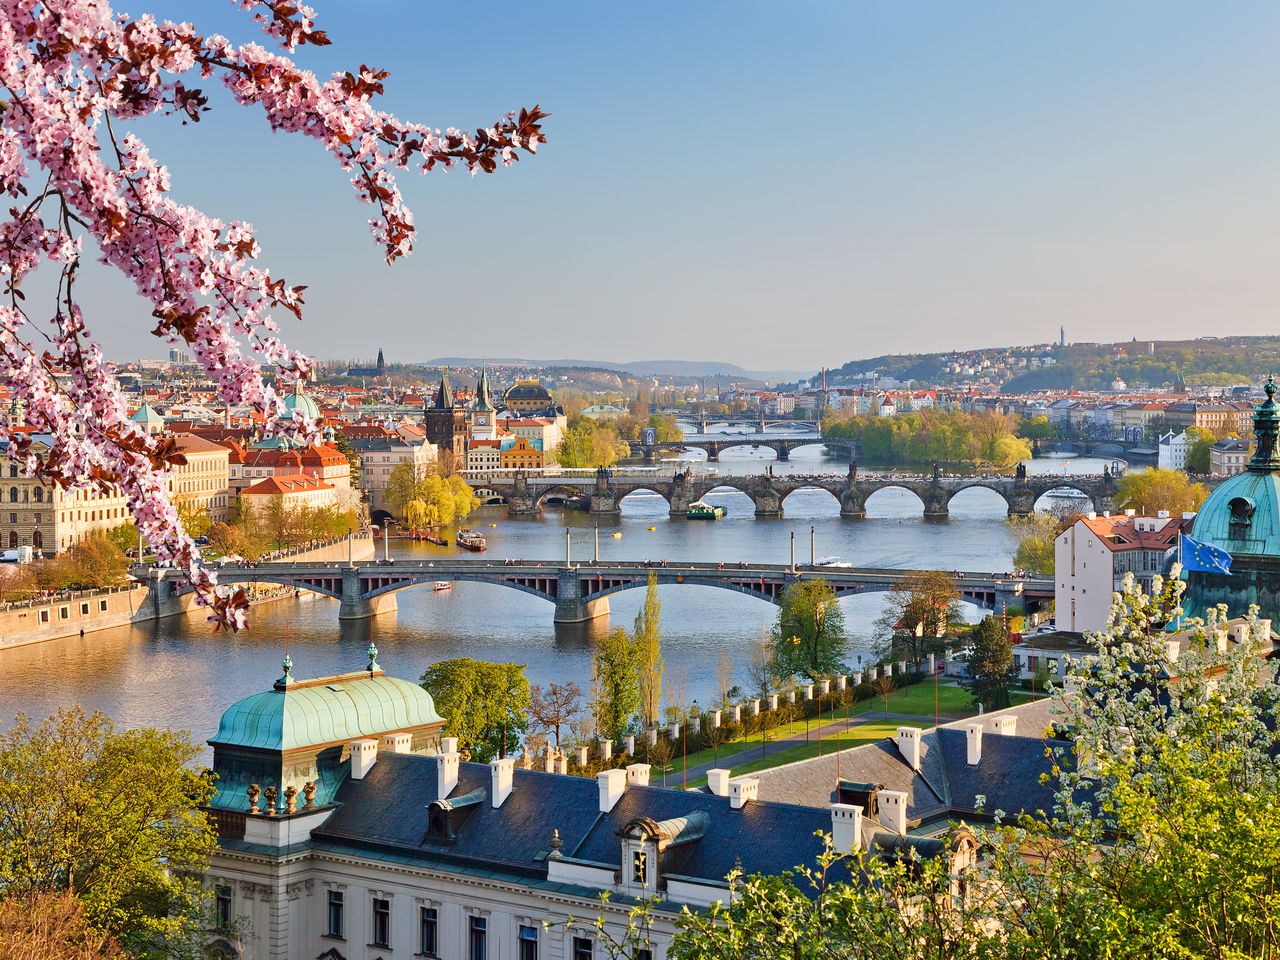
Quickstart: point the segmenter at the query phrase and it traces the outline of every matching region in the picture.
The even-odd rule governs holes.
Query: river
[[[75,702],[108,713],[118,724],[188,728],[199,741],[211,736],[221,713],[232,701],[271,686],[287,646],[297,677],[320,676],[362,668],[369,640],[377,641],[381,666],[390,674],[415,680],[429,663],[461,656],[522,662],[532,683],[572,680],[587,688],[595,635],[611,626],[630,626],[645,593],[639,589],[611,596],[612,616],[583,627],[554,627],[551,603],[495,585],[464,583],[439,594],[423,586],[398,593],[399,611],[366,621],[338,624],[336,602],[324,599],[279,602],[253,609],[251,628],[237,635],[214,633],[197,615],[5,650],[0,678],[0,725],[20,711],[38,717]],[[860,566],[989,570],[1009,570],[1014,544],[999,495],[979,488],[956,497],[949,521],[924,521],[919,500],[905,491],[889,489],[872,496],[865,521],[840,521],[836,499],[822,491],[799,491],[786,500],[784,518],[756,520],[750,500],[737,492],[709,495],[729,509],[726,519],[708,523],[668,519],[665,501],[655,495],[634,494],[623,502],[621,517],[599,527],[603,558],[787,562],[791,532],[796,534],[798,557],[807,560],[812,527],[818,556],[838,555]],[[667,684],[681,699],[707,701],[718,694],[718,666],[725,657],[742,683],[750,648],[768,632],[777,608],[757,599],[716,588],[672,585],[660,589]],[[489,538],[488,557],[562,558],[566,528],[572,531],[574,559],[590,557],[594,529],[587,514],[548,509],[541,519],[508,521],[504,506],[485,507],[467,521]],[[880,594],[842,599],[850,636],[849,663],[869,654],[870,630],[884,603]],[[789,463],[775,463],[775,473],[820,473],[847,469],[814,446],[794,452]],[[772,460],[772,452],[740,449],[722,456],[721,473],[754,472]],[[454,550],[392,539],[392,556],[429,556]],[[1101,472],[1103,461],[1074,460],[1070,472]],[[1038,460],[1028,466],[1034,472],[1064,470],[1059,461]]]

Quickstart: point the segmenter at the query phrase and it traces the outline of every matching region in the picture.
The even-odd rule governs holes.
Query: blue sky
[[[806,369],[868,355],[1055,339],[1061,323],[1073,341],[1274,332],[1280,294],[1280,4],[1124,3],[591,2],[448,4],[411,0],[313,0],[334,46],[298,55],[321,75],[366,63],[391,70],[385,107],[434,126],[487,124],[511,108],[540,102],[552,114],[541,154],[489,178],[436,173],[403,181],[421,231],[413,257],[386,268],[343,174],[314,142],[270,133],[259,112],[237,108],[222,94],[198,126],[153,118],[135,127],[173,174],[174,194],[214,215],[253,221],[272,272],[310,286],[305,322],[283,321],[289,342],[320,356],[372,356],[381,345],[390,358],[415,360],[444,355],[727,360],[752,369]],[[145,308],[124,285],[95,269],[89,320],[115,356],[163,355]],[[117,0],[118,9],[194,20],[200,29],[248,40],[254,26],[224,0]]]

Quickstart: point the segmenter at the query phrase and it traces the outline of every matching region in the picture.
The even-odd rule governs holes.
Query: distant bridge
[[[805,427],[812,428],[821,422],[817,419],[801,419],[742,414],[734,415],[701,415],[683,414],[676,417],[677,422],[690,424],[696,427],[699,435],[707,434],[707,427],[714,424],[718,425],[755,427],[762,432],[770,427]]]
[[[759,435],[718,434],[702,439],[687,437],[678,441],[667,441],[648,444],[633,442],[629,444],[633,456],[639,454],[646,464],[656,464],[661,454],[696,449],[706,451],[708,461],[718,461],[725,450],[741,447],[756,449],[769,449],[775,452],[779,461],[788,461],[792,451],[805,446],[822,446],[843,451],[851,460],[856,460],[861,445],[857,439],[825,438],[820,434],[763,436]]]
[[[940,473],[879,475],[859,474],[854,464],[846,474],[729,476],[697,474],[690,471],[646,474],[600,471],[594,476],[567,476],[506,471],[491,473],[467,472],[466,478],[484,502],[507,504],[510,516],[537,516],[548,501],[578,500],[591,514],[617,515],[624,496],[641,491],[656,493],[667,501],[671,517],[685,517],[690,506],[715,490],[735,489],[751,498],[757,517],[781,517],[785,499],[798,490],[825,489],[839,502],[842,519],[864,519],[868,497],[888,487],[907,490],[921,499],[927,519],[949,517],[949,502],[960,492],[976,487],[991,489],[1004,499],[1010,516],[1031,515],[1039,498],[1054,490],[1071,489],[1091,498],[1095,511],[1114,510],[1117,477],[1112,474],[1077,476],[1055,475],[999,475],[953,476]]]
[[[832,586],[838,596],[889,591],[919,571],[885,568],[844,568],[803,565],[702,563],[680,561],[661,564],[632,561],[573,563],[571,558],[559,561],[509,561],[446,557],[431,560],[399,559],[355,563],[329,562],[270,562],[225,566],[218,571],[219,583],[272,583],[309,591],[340,600],[339,619],[364,619],[395,608],[397,591],[439,581],[489,583],[508,587],[554,602],[557,623],[578,623],[608,614],[608,597],[613,593],[646,586],[651,573],[660,584],[698,585],[728,589],[779,604],[787,586],[803,579],[823,579]],[[1037,604],[1053,597],[1053,579],[957,571],[951,575],[963,599],[992,610]],[[177,571],[137,568],[134,572],[161,593],[177,588],[184,581]]]

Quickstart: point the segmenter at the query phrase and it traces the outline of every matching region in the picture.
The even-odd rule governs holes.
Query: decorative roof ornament
[[[550,850],[548,858],[560,859],[563,856],[561,850],[563,843],[559,833],[558,828],[554,828],[552,837],[549,844]]]
[[[1280,408],[1275,399],[1277,387],[1273,376],[1268,375],[1264,388],[1266,399],[1255,410],[1253,418],[1256,441],[1255,451],[1248,465],[1249,470],[1259,472],[1280,472]]]
[[[291,672],[293,663],[290,656],[286,654],[282,662],[283,675],[275,682],[274,686],[276,690],[284,689],[293,684],[297,683]]]
[[[371,673],[382,670],[376,659],[378,651],[376,644],[371,640],[367,649],[369,660],[366,670]]]

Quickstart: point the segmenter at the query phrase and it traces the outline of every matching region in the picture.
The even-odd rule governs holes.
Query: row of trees
[[[1031,443],[1018,433],[1023,422],[1018,417],[993,412],[969,413],[938,410],[923,410],[898,414],[892,417],[858,416],[823,420],[823,433],[828,436],[860,440],[863,461],[874,464],[921,465],[937,462],[970,462],[1005,469],[1031,457]]]
[[[3,599],[10,601],[27,599],[41,592],[74,589],[97,589],[123,585],[127,582],[130,560],[122,544],[136,545],[136,532],[130,523],[112,531],[98,531],[90,534],[67,550],[50,559],[42,559],[17,567],[3,582]]]
[[[255,560],[276,550],[294,548],[310,543],[339,537],[358,529],[360,521],[359,507],[352,503],[345,508],[337,505],[318,507],[287,504],[282,496],[273,496],[260,509],[254,509],[239,498],[233,500],[228,521],[211,524],[207,533],[209,544],[224,555],[237,555],[250,560]]]
[[[571,418],[557,450],[557,461],[561,466],[573,468],[609,467],[630,454],[629,442],[639,440],[645,427],[653,427],[658,442],[677,442],[685,436],[674,417],[647,413],[647,407],[634,403],[630,412],[615,418],[589,418],[581,415]]]

